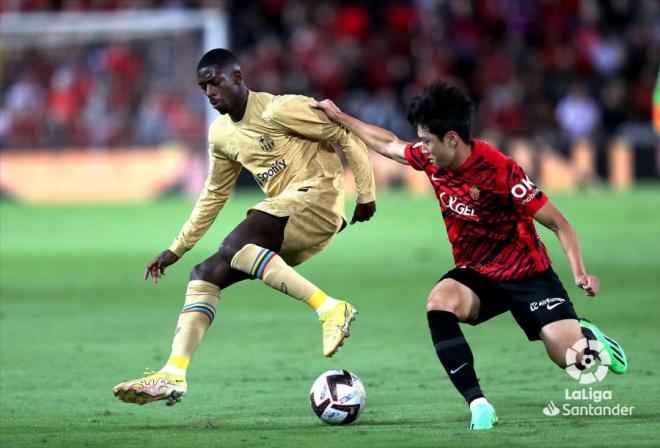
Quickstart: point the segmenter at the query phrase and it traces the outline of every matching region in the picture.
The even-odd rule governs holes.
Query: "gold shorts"
[[[323,250],[346,224],[343,214],[344,200],[343,194],[339,193],[335,190],[317,190],[313,188],[287,191],[273,198],[268,198],[252,207],[252,210],[258,210],[271,215],[281,217],[288,217],[282,247],[278,254],[291,266],[298,265]]]

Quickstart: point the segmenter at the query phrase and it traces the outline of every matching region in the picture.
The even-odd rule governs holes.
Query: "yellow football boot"
[[[356,317],[357,311],[350,303],[343,301],[339,301],[333,308],[320,314],[319,319],[322,325],[323,333],[323,348],[324,356],[331,357],[343,343],[344,338],[349,337],[349,326]]]

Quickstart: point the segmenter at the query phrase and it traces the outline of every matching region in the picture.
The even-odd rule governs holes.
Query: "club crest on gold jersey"
[[[267,134],[264,134],[258,138],[259,143],[261,150],[266,151],[264,152],[269,152],[274,148],[275,144],[271,136]]]

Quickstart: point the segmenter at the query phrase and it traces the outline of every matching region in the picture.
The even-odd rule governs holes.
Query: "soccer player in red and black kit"
[[[363,122],[342,112],[328,99],[311,106],[321,109],[334,121],[344,126],[364,141],[368,147],[391,159],[426,173],[438,199],[453,252],[456,267],[445,274],[430,292],[426,307],[431,336],[438,357],[454,385],[468,403],[472,414],[470,429],[490,429],[498,422],[495,411],[482,392],[475,372],[472,352],[459,326],[459,322],[477,325],[507,311],[511,313],[530,341],[542,340],[552,361],[564,369],[567,364],[566,351],[583,338],[600,342],[611,357],[610,371],[621,374],[627,370],[627,360],[621,347],[587,320],[578,318],[567,292],[551,267],[551,260],[535,229],[533,219],[555,232],[569,261],[575,283],[589,296],[597,295],[599,288],[599,278],[586,272],[576,232],[564,216],[534,184],[515,161],[484,141],[469,139],[473,104],[464,91],[438,80],[426,88],[423,95],[414,99],[407,118],[416,129],[421,142],[415,144],[403,141],[389,131]],[[586,369],[592,357],[578,355],[577,369]]]

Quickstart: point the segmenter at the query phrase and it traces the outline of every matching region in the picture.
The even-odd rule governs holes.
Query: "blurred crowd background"
[[[507,138],[528,137],[564,152],[576,139],[589,138],[599,149],[614,136],[623,135],[636,147],[655,147],[658,140],[651,123],[652,101],[660,57],[660,2],[653,0],[496,0],[338,1],[270,0],[245,1],[7,0],[1,3],[0,12],[68,12],[142,9],[179,10],[210,8],[222,10],[228,17],[230,49],[240,56],[248,88],[276,93],[300,93],[319,98],[332,97],[342,108],[366,121],[389,128],[404,138],[415,137],[405,118],[408,102],[433,80],[443,77],[465,87],[478,105],[474,127],[475,134],[506,146]],[[129,147],[160,144],[174,140],[203,153],[206,135],[205,100],[195,84],[194,67],[200,55],[201,35],[175,35],[153,40],[129,40],[83,43],[74,46],[7,48],[0,49],[0,149]]]

